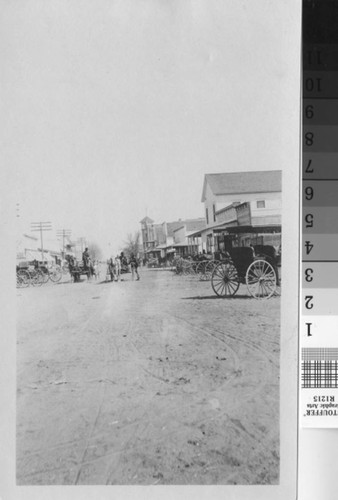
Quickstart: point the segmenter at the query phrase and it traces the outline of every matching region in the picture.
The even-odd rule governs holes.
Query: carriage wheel
[[[246,282],[249,293],[256,299],[266,299],[271,297],[276,291],[277,283],[277,279],[276,274],[271,264],[264,260],[256,260],[251,263],[247,270],[246,275]]]
[[[193,261],[191,265],[191,274],[195,277],[199,277],[198,270],[199,262],[195,261]]]
[[[18,271],[17,276],[17,278],[19,274],[19,284],[18,282],[18,278],[17,281],[17,285],[20,287],[28,287],[30,284],[31,278],[30,273],[26,270],[22,270]]]
[[[16,273],[16,284],[18,288],[21,288],[28,287],[30,282],[29,275],[27,275],[25,271],[20,271]]]
[[[50,272],[49,276],[51,280],[51,281],[55,282],[59,282],[61,280],[62,276],[62,272],[60,268],[55,268]]]
[[[211,279],[212,287],[214,291],[218,296],[223,297],[227,297],[235,295],[239,287],[239,281],[237,271],[234,265],[230,263],[219,263],[214,269],[212,273]]]
[[[182,273],[185,277],[186,276],[190,274],[191,274],[191,263],[188,261],[183,261],[182,264]]]
[[[200,261],[197,267],[196,272],[200,280],[200,281],[204,281],[208,279],[206,275],[206,267],[208,263],[207,259],[203,261]]]
[[[204,279],[208,281],[210,281],[212,277],[212,275],[215,269],[221,262],[216,260],[210,260],[212,261],[208,261],[205,268]]]
[[[44,272],[43,274],[40,270],[36,270],[32,273],[31,278],[31,282],[33,286],[40,286],[43,284],[44,280]]]

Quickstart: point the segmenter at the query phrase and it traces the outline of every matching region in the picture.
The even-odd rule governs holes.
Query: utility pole
[[[62,230],[57,230],[57,237],[62,237],[62,259],[66,258],[65,257],[65,238],[71,236],[71,230],[67,229],[60,229]]]
[[[52,229],[51,222],[32,222],[31,225],[31,231],[34,232],[40,231],[40,234],[41,248],[42,262],[44,262],[43,245],[43,232],[46,231],[51,231]]]

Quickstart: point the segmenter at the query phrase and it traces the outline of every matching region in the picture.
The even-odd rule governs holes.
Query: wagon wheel
[[[199,265],[199,262],[195,261],[192,261],[190,267],[190,275],[195,278],[199,278],[199,275],[197,270]]]
[[[237,271],[234,265],[230,263],[219,263],[214,269],[212,273],[211,279],[212,287],[214,291],[218,296],[223,297],[227,297],[235,295],[239,287],[239,280]]]
[[[212,261],[208,261],[206,265],[204,274],[204,278],[206,281],[210,281],[215,268],[220,264],[221,264],[221,262],[217,260],[210,260]]]
[[[268,262],[264,260],[259,259],[252,262],[248,268],[246,274],[246,282],[249,293],[256,299],[266,299],[271,297],[276,291],[277,283],[277,279],[275,271],[272,265]]]
[[[59,282],[61,280],[62,276],[62,272],[60,268],[55,268],[50,272],[49,276],[51,280],[51,281],[55,282]]]
[[[196,272],[198,274],[200,281],[205,281],[209,279],[210,279],[210,275],[209,278],[208,278],[206,274],[206,268],[209,261],[205,260],[201,261],[200,261],[197,267]]]
[[[183,261],[182,264],[182,273],[185,277],[186,276],[190,274],[191,274],[191,263],[188,261]]]
[[[198,277],[199,276],[198,271],[199,262],[197,261],[193,261],[191,265],[191,273],[194,277]]]
[[[36,270],[32,273],[31,278],[31,282],[33,286],[40,286],[42,285],[44,281],[44,277],[42,272],[40,270]]]
[[[17,285],[20,287],[28,287],[30,283],[30,273],[26,270],[21,270],[17,272]],[[19,276],[19,281],[18,279]]]
[[[21,288],[29,286],[29,282],[23,272],[17,272],[16,275],[16,284],[18,288]]]
[[[197,263],[196,270],[196,274],[200,275],[202,273],[203,269],[202,265],[202,261],[200,261]]]

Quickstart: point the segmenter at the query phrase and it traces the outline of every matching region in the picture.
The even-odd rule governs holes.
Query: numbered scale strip
[[[301,338],[300,369],[301,394],[300,415],[302,425],[308,427],[338,427],[338,0],[303,0],[303,84],[302,107],[303,112],[302,127],[302,281],[300,334]]]

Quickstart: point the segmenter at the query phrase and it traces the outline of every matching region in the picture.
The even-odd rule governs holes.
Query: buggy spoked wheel
[[[43,273],[39,270],[35,270],[32,275],[31,278],[31,282],[33,286],[41,286],[44,282],[44,278]]]
[[[208,262],[205,267],[204,278],[204,280],[209,281],[211,280],[212,274],[217,264],[216,265],[214,261],[208,261]]]
[[[237,271],[234,265],[230,263],[219,263],[214,269],[212,273],[211,279],[212,287],[217,296],[224,297],[230,297],[234,295],[237,291],[239,287],[239,280],[238,276]]]
[[[206,281],[210,281],[212,277],[212,275],[215,269],[221,262],[219,261],[211,260],[210,262],[209,260],[205,268],[205,274],[204,272],[205,279]]]
[[[264,260],[257,260],[252,262],[248,268],[246,274],[246,282],[249,293],[256,299],[267,299],[274,295],[276,291],[277,285],[277,279],[276,274],[271,264]]]
[[[206,272],[207,264],[210,262],[206,260],[204,261],[200,261],[197,267],[196,272],[198,276],[200,281],[206,281],[211,278],[210,277],[210,275],[208,279]]]
[[[30,282],[24,272],[17,272],[16,275],[16,284],[18,288],[28,287]]]
[[[55,268],[50,272],[49,276],[52,282],[59,282],[61,280],[62,276],[62,272],[60,268]]]
[[[192,265],[190,261],[183,261],[182,266],[182,274],[185,276],[187,276],[191,274],[192,273],[191,268],[192,270]]]
[[[26,287],[28,287],[30,283],[30,275],[28,271],[24,270],[21,270],[17,272],[17,286],[21,288]]]

